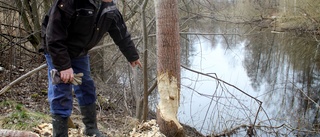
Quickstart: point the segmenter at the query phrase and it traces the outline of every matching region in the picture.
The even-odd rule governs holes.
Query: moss
[[[35,98],[39,97],[39,94],[37,93],[35,93],[31,95],[31,98]]]

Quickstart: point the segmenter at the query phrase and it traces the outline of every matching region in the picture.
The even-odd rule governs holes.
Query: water
[[[217,87],[217,81],[211,78],[193,73],[184,69],[182,71],[182,87],[181,91],[182,95],[179,117],[181,122],[192,125],[202,132],[207,134],[210,133],[214,125],[221,124],[216,123],[218,118],[223,116],[226,119],[233,119],[233,117],[245,117],[245,114],[240,113],[236,115],[234,114],[238,112],[224,112],[221,109],[233,106],[238,107],[242,107],[237,102],[235,96],[239,97],[239,99],[243,98],[248,101],[242,102],[243,107],[249,106],[257,108],[259,104],[254,103],[255,101],[249,97],[245,97],[245,95],[239,91],[236,91],[232,88],[223,88]],[[210,40],[201,37],[192,45],[195,49],[194,54],[195,56],[190,57],[191,63],[191,69],[214,76],[214,73],[219,78],[235,86],[240,88],[244,91],[253,96],[258,96],[256,92],[255,93],[250,85],[250,80],[246,74],[245,70],[242,66],[242,62],[244,57],[244,50],[245,42],[240,41],[237,47],[231,50],[226,50],[221,46],[221,42],[211,43]],[[222,37],[217,37],[218,41],[222,41]],[[220,113],[227,113],[225,114],[218,114]],[[234,94],[234,97],[230,96]],[[222,91],[227,90],[229,91]]]
[[[318,114],[318,109],[316,104],[319,99],[317,92],[319,88],[316,77],[319,73],[315,61],[317,57],[315,56],[316,42],[305,42],[307,37],[298,37],[291,34],[272,34],[271,31],[254,31],[254,35],[230,36],[223,36],[219,35],[211,36],[189,36],[189,52],[187,67],[210,76],[192,72],[186,69],[182,69],[181,104],[179,111],[178,117],[181,122],[192,126],[204,134],[219,134],[223,133],[227,130],[238,129],[235,136],[244,136],[250,125],[255,124],[255,131],[258,136],[282,136],[309,135],[316,136],[312,133],[319,119],[316,115]],[[215,24],[216,30],[225,31],[224,24],[219,29],[219,25]],[[237,33],[241,33],[247,29],[243,26],[241,29],[237,28]],[[263,103],[259,112],[260,100]],[[217,78],[224,81],[219,81],[211,77]],[[298,129],[307,131],[298,132]],[[229,26],[228,29],[236,29]]]
[[[190,3],[190,9],[199,9],[204,18],[188,19],[188,25],[180,27],[185,31],[200,34],[198,35],[182,35],[182,64],[189,69],[182,68],[181,75],[181,103],[178,114],[178,118],[181,122],[189,125],[206,135],[210,134],[221,135],[226,132],[236,136],[245,136],[254,124],[254,133],[258,136],[268,137],[273,136],[318,136],[320,125],[319,110],[320,98],[319,94],[320,88],[319,81],[320,71],[320,63],[318,35],[291,31],[277,32],[283,27],[289,29],[301,26],[300,21],[290,17],[302,16],[301,12],[297,12],[297,8],[309,13],[311,18],[318,15],[317,1],[309,0],[303,2],[280,0],[250,1],[252,0],[227,1],[215,0],[213,1],[204,1],[200,9]],[[245,23],[259,20],[262,16],[269,19],[256,24],[245,24]],[[312,24],[305,23],[308,28],[312,28]],[[270,24],[277,25],[270,28]],[[282,23],[286,21],[290,22],[288,24]],[[272,19],[279,21],[275,23]]]

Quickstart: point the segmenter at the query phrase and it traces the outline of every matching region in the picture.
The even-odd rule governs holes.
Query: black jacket
[[[45,52],[50,54],[55,68],[60,71],[71,67],[70,59],[85,55],[87,54],[89,50],[95,46],[99,42],[107,31],[115,43],[126,58],[130,62],[137,60],[139,57],[134,44],[129,33],[128,34],[127,28],[121,14],[118,10],[113,2],[109,3],[101,2],[101,0],[55,0],[47,15],[45,17],[42,23],[42,44]]]

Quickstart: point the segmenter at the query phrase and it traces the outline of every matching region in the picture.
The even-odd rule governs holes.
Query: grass
[[[0,103],[0,108],[3,108],[3,110],[0,110],[5,112],[1,113],[5,115],[0,116],[0,128],[5,129],[24,130],[31,130],[35,127],[41,123],[45,122],[49,122],[51,117],[47,115],[41,113],[33,112],[30,111],[26,108],[25,108],[23,104],[19,104],[13,101],[3,101],[1,102]]]

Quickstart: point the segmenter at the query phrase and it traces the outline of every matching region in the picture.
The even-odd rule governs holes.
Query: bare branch
[[[47,64],[44,64],[40,66],[31,71],[30,71],[27,73],[21,76],[20,77],[9,84],[2,89],[0,91],[0,95],[4,94],[5,92],[9,90],[12,86],[18,83],[28,77],[35,73],[36,73],[42,69],[47,67]]]
[[[305,96],[306,96],[307,99],[314,103],[315,106],[319,109],[320,108],[319,104],[306,94],[303,90],[299,89],[297,90],[300,92]],[[292,86],[293,84],[296,88],[296,86],[292,81]]]
[[[192,72],[193,72],[209,77],[217,80],[236,89],[246,95],[255,100],[259,103],[262,104],[262,101],[261,101],[247,93],[239,88],[223,80],[216,77],[212,76],[208,74],[203,73],[198,71],[193,70],[183,65],[181,65],[181,67]]]
[[[33,74],[36,73],[42,69],[47,67],[47,64],[42,64],[42,65],[27,73],[21,76],[6,86],[0,90],[0,95],[1,95],[10,89],[13,85],[17,84],[26,78],[27,78]],[[99,46],[89,51],[90,52],[94,51],[103,47],[112,45],[115,43],[110,43],[105,45]],[[119,55],[115,60],[119,59],[120,57]],[[115,64],[114,62],[113,64]]]

